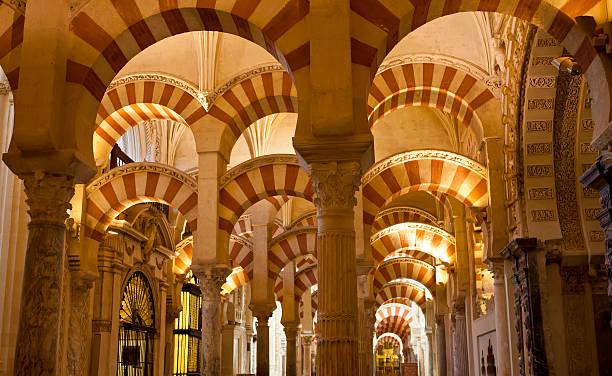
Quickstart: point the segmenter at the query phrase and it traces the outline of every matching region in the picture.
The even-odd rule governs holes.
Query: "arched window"
[[[201,305],[201,291],[197,280],[190,271],[188,278],[188,282],[184,284],[181,294],[181,302],[183,308],[175,322],[174,337],[174,376],[183,376],[200,375],[201,333],[202,324]]]
[[[150,285],[145,275],[141,272],[135,272],[130,277],[123,292],[120,313],[120,319],[117,375],[124,376],[148,376],[153,375],[153,339],[155,332],[155,317],[153,295]]]

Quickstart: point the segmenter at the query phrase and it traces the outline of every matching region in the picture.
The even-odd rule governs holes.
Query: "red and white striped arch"
[[[240,266],[244,271],[249,281],[253,279],[253,263],[254,259],[253,246],[250,240],[244,237],[231,234],[229,242],[229,256],[232,261],[233,267],[237,267]]]
[[[197,227],[197,183],[193,178],[179,170],[161,164],[144,162],[130,164],[116,168],[104,174],[95,180],[86,188],[85,236],[101,242],[108,226],[116,216],[124,210],[136,204],[147,202],[161,202],[175,207],[186,219],[193,232]]]
[[[318,269],[316,264],[315,264],[301,270],[300,272],[296,274],[294,284],[294,296],[295,300],[299,302],[304,292],[311,287],[318,284]]]
[[[281,270],[291,261],[301,256],[312,254],[316,256],[317,247],[317,229],[313,227],[303,227],[287,231],[272,239],[269,246],[268,257],[268,277],[275,281]]]
[[[377,346],[379,345],[383,345],[385,344],[393,346],[395,348],[397,353],[402,353],[403,347],[402,340],[400,337],[393,333],[385,333],[376,339]]]
[[[296,259],[296,271],[300,272],[299,271],[308,266],[317,263],[317,260],[315,256],[311,254],[301,256]]]
[[[16,11],[5,1],[0,3],[0,32],[0,65],[8,80],[11,90],[14,91],[18,89],[20,59],[21,53],[21,46],[23,41],[25,17],[20,11]]]
[[[252,205],[265,198],[280,195],[294,196],[312,200],[313,193],[311,180],[307,173],[297,164],[297,158],[293,155],[267,155],[247,161],[233,168],[220,178],[219,205],[219,229],[231,233],[236,222],[243,213]]]
[[[410,325],[413,320],[413,316],[412,312],[408,307],[396,304],[390,304],[388,305],[384,305],[379,308],[376,313],[376,321],[375,326],[377,337],[379,337],[386,333],[392,333],[397,335],[405,341],[410,330]]]
[[[315,290],[310,297],[311,299],[311,311],[312,319],[315,319],[316,313],[318,309],[318,290]],[[298,308],[300,320],[304,318],[304,299],[301,299],[299,303],[299,308]],[[303,298],[307,298],[307,294],[306,296]]]
[[[176,256],[174,260],[173,272],[178,275],[187,274],[192,263],[193,255],[193,236],[189,236],[177,244],[175,251]]]
[[[308,64],[308,60],[300,51],[307,47],[307,33],[290,32],[306,24],[304,19],[309,10],[308,3],[301,0],[294,0],[287,2],[272,1],[248,2],[237,0],[218,2],[186,0],[140,2],[136,0],[124,0],[120,1],[91,1],[82,8],[71,21],[70,29],[74,36],[68,62],[67,80],[82,85],[97,101],[101,100],[107,85],[129,60],[146,48],[161,40],[170,36],[192,31],[218,31],[234,34],[260,45],[288,69],[298,69]]]
[[[405,222],[414,222],[425,223],[430,225],[437,226],[437,219],[435,216],[424,210],[412,207],[395,207],[384,210],[377,215],[372,226],[373,231],[376,232],[393,225]]]
[[[362,179],[363,188],[364,222],[368,225],[372,225],[380,209],[402,194],[414,191],[427,191],[444,193],[454,197],[468,206],[473,206],[482,208],[488,206],[488,172],[485,167],[470,159],[450,152],[434,150],[418,150],[394,155],[377,163],[366,172]]]
[[[467,73],[452,67],[430,63],[415,63],[396,66],[377,74],[374,80],[368,96],[368,110],[370,125],[374,126],[375,122],[391,112],[404,107],[413,106],[426,106],[439,109],[452,115],[467,127],[471,127],[479,140],[483,135],[483,120],[477,111],[491,101],[495,102],[495,96],[486,85]],[[499,112],[499,101],[497,101],[497,112]]]
[[[247,128],[258,120],[272,114],[285,112],[292,113],[297,113],[297,91],[289,74],[281,71],[267,72],[252,77],[233,86],[216,99],[209,110],[211,116],[225,123],[229,126],[235,142]]]
[[[303,215],[298,218],[291,224],[290,228],[303,227],[317,227],[317,216],[316,211],[312,211]]]
[[[235,267],[232,271],[228,277],[226,277],[226,282],[222,286],[221,296],[224,296],[230,293],[237,288],[248,283],[252,279],[248,276],[246,271],[240,267]]]
[[[421,223],[401,223],[387,228],[378,232],[371,237],[370,241],[372,248],[372,254],[375,261],[380,264],[389,254],[397,251],[414,249],[428,254],[446,263],[454,263],[455,259],[455,238],[447,232],[437,227]]]
[[[112,148],[121,136],[132,127],[142,122],[155,119],[166,120],[172,120],[190,126],[207,114],[202,104],[194,95],[195,90],[188,91],[178,86],[181,82],[177,79],[171,79],[175,84],[144,78],[128,76],[121,79],[109,90],[105,94],[100,104],[97,115],[93,139],[94,147],[94,157],[96,161],[102,158],[106,159]]]
[[[250,215],[246,214],[240,217],[233,229],[232,235],[236,235],[244,237],[248,239],[252,237],[252,232],[253,230]]]
[[[394,280],[405,278],[416,280],[426,287],[431,288],[435,283],[435,267],[425,262],[419,260],[408,258],[396,258],[385,261],[378,266],[375,272],[373,282],[373,290],[374,294],[386,284]]]
[[[408,280],[403,280],[399,281],[394,281],[383,286],[375,296],[377,304],[381,305],[392,299],[399,298],[404,298],[416,303],[419,307],[423,308],[426,301],[426,289],[422,286],[416,283],[413,283]]]

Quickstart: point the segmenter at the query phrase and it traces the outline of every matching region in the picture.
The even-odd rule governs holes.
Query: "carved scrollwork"
[[[316,195],[314,202],[318,209],[352,209],[356,204],[355,191],[359,188],[360,167],[358,162],[348,162],[340,163],[332,162],[330,163],[314,163],[310,165],[311,177]]]

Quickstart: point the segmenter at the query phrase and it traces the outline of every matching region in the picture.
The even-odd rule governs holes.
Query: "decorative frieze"
[[[580,145],[580,149],[581,153],[589,154],[598,153],[598,150],[595,149],[591,147],[590,143],[581,143]]]
[[[556,77],[554,76],[545,76],[543,77],[533,77],[529,79],[529,86],[533,88],[554,88],[556,85]]]
[[[545,209],[540,209],[536,210],[530,210],[531,220],[534,222],[550,222],[555,220],[555,215],[553,210]]]
[[[589,232],[589,240],[592,242],[602,242],[605,240],[605,236],[603,231],[601,230],[594,230]]]
[[[540,177],[551,177],[553,174],[553,166],[551,165],[528,165],[527,168],[527,177],[533,177],[531,178]]]
[[[531,59],[532,66],[546,66],[551,65],[552,60],[556,57],[548,56],[536,56]]]
[[[550,47],[554,47],[558,46],[558,42],[556,39],[552,38],[543,38],[537,40],[537,47],[541,48]]]
[[[532,144],[527,144],[527,154],[530,155],[540,155],[551,154],[552,152],[552,143],[530,143]]]
[[[553,126],[552,120],[541,120],[537,121],[527,121],[526,124],[526,128],[527,132],[551,132],[553,128],[552,124]]]
[[[552,98],[537,98],[535,99],[529,99],[528,102],[528,109],[531,110],[550,110],[554,109],[554,99]]]
[[[594,128],[594,123],[593,119],[583,119],[582,122],[582,130],[585,131],[592,131]]]
[[[588,209],[584,209],[584,211],[585,219],[589,221],[598,221],[597,216],[601,210],[600,208],[586,208]]]
[[[530,200],[546,200],[553,199],[553,189],[549,187],[543,187],[541,188],[533,188],[528,190],[528,196]]]

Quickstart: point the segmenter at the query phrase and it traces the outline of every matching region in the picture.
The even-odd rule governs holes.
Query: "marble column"
[[[16,375],[55,375],[60,373],[59,361],[60,316],[62,297],[65,242],[67,210],[71,208],[69,201],[74,193],[74,176],[37,172],[23,176],[30,218],[24,275],[20,312],[14,371]]]
[[[272,315],[274,309],[268,308],[263,308],[251,307],[253,314],[253,316],[257,318],[257,350],[256,357],[257,355],[256,374],[259,376],[268,376],[270,372],[269,335],[270,337],[269,319]]]
[[[311,348],[313,337],[312,335],[302,335],[303,351],[303,369],[302,376],[311,376],[312,370],[312,350]]]
[[[506,287],[504,265],[504,260],[498,259],[490,259],[487,261],[489,269],[494,275],[494,293],[495,315],[496,357],[496,371],[498,376],[510,376],[510,352],[509,337],[508,322],[506,298]]]
[[[454,355],[454,376],[468,376],[468,361],[467,336],[466,319],[465,306],[460,304],[455,306],[454,323],[454,331],[453,333],[454,337],[453,341],[454,347],[453,351]]]
[[[602,152],[602,155],[598,157],[597,162],[588,169],[579,180],[583,184],[586,189],[599,191],[601,210],[596,216],[604,233],[605,255],[605,262],[607,274],[608,286],[607,293],[611,312],[612,310],[612,153],[608,152]],[[612,328],[612,319],[609,324]]]
[[[426,333],[427,342],[428,358],[427,356],[428,362],[427,368],[429,373],[428,374],[432,376],[434,375],[434,356],[433,337],[433,333],[431,332],[427,332],[429,333]]]
[[[375,331],[376,313],[377,308],[376,305],[376,301],[372,299],[365,299],[363,303],[364,309],[364,316],[363,331],[364,339],[363,337],[364,345],[364,359],[360,361],[363,365],[363,376],[372,376],[374,373],[374,368],[373,345]]]
[[[91,292],[93,285],[93,278],[80,276],[79,272],[71,271],[70,278],[70,312],[68,338],[67,366],[69,375],[83,375],[88,374],[90,367],[89,361],[91,352],[92,327],[91,323],[92,319],[91,310]]]
[[[283,323],[286,339],[286,376],[297,376],[297,349],[296,345],[297,341],[297,331],[298,323],[289,322]]]
[[[229,269],[224,267],[220,267],[197,265],[192,265],[191,269],[199,281],[199,285],[202,292],[202,309],[201,370],[204,375],[217,376],[221,375],[221,288],[226,278],[229,274]]]
[[[357,292],[354,217],[353,208],[356,203],[355,192],[360,183],[360,165],[356,162],[314,163],[310,165],[312,182],[316,196],[314,201],[317,208],[318,230],[318,253],[319,301],[316,367],[318,376],[326,376],[355,375],[354,367],[358,365],[357,304]]]

